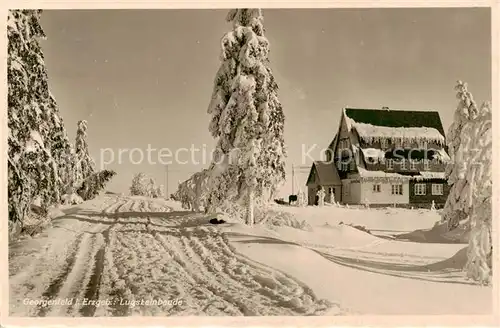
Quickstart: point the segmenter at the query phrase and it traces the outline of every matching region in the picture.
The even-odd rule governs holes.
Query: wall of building
[[[308,190],[307,188],[308,205],[314,205],[315,203],[315,197],[317,189],[317,185],[314,184],[314,185],[311,184],[307,186]]]
[[[451,187],[445,180],[435,179],[436,180],[416,181],[411,179],[409,186],[410,204],[426,204],[430,205],[434,199],[434,201],[436,206],[443,207],[446,202],[448,196],[450,191]],[[420,184],[418,183],[426,184],[426,195],[415,195],[415,184]],[[432,195],[432,184],[443,184],[443,195]]]
[[[376,204],[386,204],[390,205],[395,204],[409,204],[410,196],[410,187],[409,181],[392,182],[386,181],[377,180],[373,181],[368,181],[364,180],[360,183],[361,187],[361,203]],[[392,184],[402,184],[403,191],[402,195],[392,195]],[[373,192],[373,184],[380,184],[380,192]]]
[[[341,200],[341,189],[342,191],[341,185],[327,185],[329,186],[325,186],[326,196],[326,201],[329,202],[330,200],[330,188],[332,188],[336,202],[340,202]]]
[[[335,201],[341,202],[341,189],[342,189],[340,185],[322,185],[325,191],[325,196],[324,201],[329,203],[330,199],[330,195],[329,191],[331,187],[332,188],[334,192],[335,197]],[[307,186],[307,190],[308,194],[307,197],[308,201],[308,205],[315,205],[316,201],[316,196],[318,189],[319,185],[317,184],[310,184]]]
[[[337,168],[339,175],[341,179],[345,179],[350,171],[356,171],[356,165],[352,166],[348,165],[346,170],[343,170],[339,160],[341,160],[347,164],[350,164],[350,161],[356,162],[352,149],[353,137],[348,128],[346,120],[344,115],[341,116],[339,135],[338,133],[338,138],[334,153],[335,159],[335,164]],[[347,140],[345,147],[340,147],[342,140]],[[346,151],[342,151],[343,148]]]
[[[350,179],[346,179],[342,180],[342,196],[341,203],[348,204],[359,204],[361,201],[361,185],[359,181]]]

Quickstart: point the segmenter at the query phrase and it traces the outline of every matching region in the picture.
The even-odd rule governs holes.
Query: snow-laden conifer
[[[478,109],[465,83],[460,82],[457,86],[457,96],[460,100],[455,117],[455,121],[450,129],[451,137],[449,141],[450,153],[453,161],[449,168],[449,182],[452,186],[442,215],[450,230],[461,224],[470,230],[468,253],[468,259],[466,269],[468,277],[481,283],[489,283],[492,275],[492,243],[491,239],[492,219],[492,130],[492,117],[490,104],[486,102]]]
[[[225,34],[221,41],[221,65],[215,79],[212,99],[208,111],[211,116],[209,129],[213,137],[217,139],[217,155],[211,166],[208,202],[209,208],[215,209],[225,205],[244,206],[246,210],[246,219],[249,224],[253,223],[253,207],[256,202],[269,201],[273,197],[278,185],[283,181],[285,176],[284,159],[286,155],[283,136],[284,117],[282,108],[277,95],[278,88],[269,65],[269,42],[264,35],[263,18],[261,9],[232,9],[226,19],[233,24],[233,30]]]
[[[15,222],[22,222],[31,205],[35,201],[45,209],[52,204],[60,202],[60,194],[63,183],[60,175],[64,171],[62,159],[69,146],[62,121],[54,99],[49,90],[47,72],[39,40],[45,37],[40,21],[41,10],[9,10],[7,20],[8,50],[7,64],[8,84],[8,197],[9,219]]]
[[[469,238],[468,257],[466,268],[468,277],[483,284],[489,283],[492,275],[492,176],[492,119],[490,103],[484,103],[473,120],[468,123],[464,129],[467,133],[459,149],[466,161],[465,170],[460,172],[460,178],[466,180],[460,199],[460,207],[465,209],[468,216],[468,225],[471,229]]]
[[[466,82],[458,81],[455,89],[457,93],[456,96],[459,101],[454,116],[454,120],[449,129],[447,138],[448,150],[451,160],[446,169],[446,175],[451,188],[442,215],[443,221],[447,222],[449,231],[456,228],[460,223],[467,219],[467,211],[460,200],[463,195],[463,191],[466,181],[463,174],[467,169],[467,159],[464,157],[465,153],[463,148],[465,144],[464,138],[470,137],[471,130],[472,125],[466,125],[477,116],[478,109],[472,95],[468,90]]]

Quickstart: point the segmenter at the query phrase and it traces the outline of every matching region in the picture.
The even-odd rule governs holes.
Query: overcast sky
[[[286,116],[285,139],[289,149],[288,172],[291,173],[291,165],[310,165],[310,160],[301,164],[302,144],[306,149],[318,145],[311,153],[315,159],[320,159],[320,149],[326,147],[335,134],[342,107],[380,108],[386,106],[392,109],[439,110],[446,131],[450,125],[457,102],[453,88],[457,79],[467,81],[477,103],[491,99],[491,55],[490,12],[488,8],[435,9],[310,9],[264,10],[266,34],[271,44],[271,66],[280,88],[279,95]],[[49,84],[59,106],[71,139],[75,137],[77,120],[88,119],[89,146],[97,165],[101,162],[101,149],[113,149],[115,160],[108,166],[119,173],[110,184],[111,190],[126,192],[134,173],[143,171],[165,184],[165,167],[158,163],[132,164],[126,151],[137,147],[147,156],[147,148],[166,148],[173,152],[182,147],[213,148],[214,141],[208,132],[209,116],[206,112],[212,92],[214,78],[219,66],[220,39],[232,26],[224,21],[227,10],[46,10],[41,21],[48,38],[42,44],[49,76]],[[207,166],[175,163],[170,166],[169,193],[174,192],[178,181]],[[296,188],[304,185],[307,173],[297,174]],[[283,196],[291,192],[290,178],[283,190]],[[180,153],[180,161],[190,161],[188,153]],[[141,159],[138,149],[132,156],[133,162]],[[153,162],[157,162],[158,152],[151,151]],[[122,163],[118,162],[118,152],[122,148]],[[202,152],[195,159],[202,162]],[[105,160],[112,159],[108,150]]]

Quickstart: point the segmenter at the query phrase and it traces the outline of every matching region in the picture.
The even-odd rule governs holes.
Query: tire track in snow
[[[83,236],[79,235],[72,246],[73,250],[70,255],[66,258],[66,262],[60,273],[52,280],[50,284],[45,290],[42,294],[42,299],[48,299],[46,300],[54,299],[58,293],[71,270],[74,265],[77,255],[80,246],[82,242]],[[44,306],[39,304],[38,309],[38,316],[43,317],[47,314],[50,309],[49,305]]]
[[[91,276],[87,285],[85,289],[84,299],[95,301],[99,301],[99,288],[103,271],[104,263],[104,257],[106,248],[109,243],[109,233],[111,226],[101,234],[96,236],[96,239],[100,237],[104,239],[104,244],[100,246],[94,257],[94,262]],[[94,316],[96,309],[96,304],[92,302],[89,304],[83,305],[80,309],[80,314],[85,317],[89,317]]]
[[[212,227],[212,232],[202,238],[207,238],[209,242],[204,243],[208,248],[208,254],[215,256],[217,262],[224,263],[224,268],[228,275],[236,282],[245,281],[250,286],[255,286],[256,291],[268,298],[268,306],[288,309],[291,313],[314,314],[327,308],[331,304],[319,302],[310,289],[299,283],[294,279],[272,268],[257,264],[248,258],[244,258],[235,253],[231,248],[228,240],[223,238],[223,233]]]
[[[242,311],[233,305],[235,303],[226,295],[224,295],[224,287],[210,279],[208,274],[200,267],[195,268],[191,262],[192,258],[190,253],[182,250],[181,243],[178,236],[174,238],[171,234],[165,236],[156,234],[156,237],[160,242],[165,250],[183,273],[183,276],[188,277],[188,280],[194,281],[194,286],[203,286],[203,289],[197,288],[198,298],[195,300],[200,304],[196,307],[203,313],[209,312],[211,314],[241,315]]]
[[[66,259],[66,265],[61,273],[55,278],[44,292],[41,298],[50,299],[76,299],[80,290],[84,287],[85,274],[91,269],[83,264],[91,259],[94,253],[93,248],[99,237],[99,233],[104,226],[100,224],[96,224],[90,231],[84,232],[78,236],[73,248],[74,250]],[[65,314],[69,313],[75,304],[73,304],[68,307],[64,305],[48,306],[39,308],[38,316]]]
[[[135,278],[140,275],[141,279],[155,283],[153,278],[136,268],[145,265],[149,267],[146,263],[151,260],[147,254],[158,253],[158,245],[162,246],[163,258],[155,259],[162,268],[162,272],[167,279],[162,280],[162,284],[173,284],[177,281],[178,292],[185,295],[187,290],[194,291],[190,293],[197,296],[191,300],[190,309],[165,309],[171,315],[190,313],[217,315],[310,315],[319,314],[331,306],[328,302],[320,302],[309,289],[285,274],[256,263],[235,253],[221,232],[213,227],[183,228],[185,222],[196,219],[197,215],[183,216],[178,215],[166,220],[147,216],[143,228],[136,223],[139,218],[130,218],[130,227],[124,220],[120,220],[120,229],[116,230],[122,245],[123,262],[119,264],[123,269],[121,275],[131,288],[132,299],[144,297],[146,292],[140,289],[130,276]],[[144,201],[141,208],[145,211],[152,210],[151,202]],[[164,226],[168,231],[162,231],[159,226]],[[134,307],[133,311],[142,311]],[[129,253],[127,260],[123,258]],[[139,255],[136,250],[142,250]]]
[[[67,259],[69,264],[64,271],[45,292],[44,296],[50,299],[54,299],[58,295],[64,284],[76,284],[71,278],[76,278],[78,275],[81,284],[80,291],[76,291],[71,294],[69,298],[90,300],[89,304],[82,305],[79,309],[76,309],[81,315],[86,317],[93,316],[96,310],[96,304],[92,302],[99,300],[99,288],[103,271],[106,247],[109,243],[109,234],[110,230],[115,224],[110,225],[105,231],[99,232],[103,226],[98,224],[88,232],[95,235],[91,238],[87,232],[82,238],[77,251]],[[110,213],[118,213],[121,209],[129,204],[130,200],[119,200],[107,207],[104,211]],[[83,267],[75,265],[78,258],[82,258],[86,256],[87,263],[91,263],[90,266]],[[39,316],[45,316],[50,309],[48,307],[39,310]],[[74,303],[67,308],[67,314],[76,308]],[[66,292],[58,296],[62,299]],[[97,244],[97,248],[92,250],[93,246]],[[88,254],[81,254],[86,252]],[[72,287],[68,286],[67,289]]]
[[[63,297],[86,298],[90,300],[110,299],[111,305],[88,305],[38,309],[38,315],[109,316],[152,315],[221,315],[225,316],[246,315],[321,315],[331,304],[317,299],[310,289],[292,277],[238,254],[230,244],[227,238],[216,226],[199,226],[204,215],[187,213],[154,216],[154,212],[172,212],[171,208],[152,200],[109,197],[99,214],[111,222],[104,224],[98,215],[88,216],[87,225],[91,224],[88,233],[83,232],[72,244],[75,250],[61,260],[62,266],[60,274],[52,278],[49,286],[44,292],[44,297],[49,298]],[[151,306],[131,305],[134,301],[149,300],[181,299],[183,304],[163,304]]]
[[[116,213],[117,209],[124,204],[125,204],[126,200],[127,199],[115,199],[115,202],[108,206],[103,209],[102,212],[106,214],[115,213]]]
[[[63,299],[76,299],[84,283],[85,273],[87,269],[86,265],[92,257],[92,246],[94,243],[94,238],[89,234],[84,234],[74,263],[71,269],[58,293],[58,298]],[[51,310],[48,314],[48,316],[62,316],[70,314],[74,306],[74,304],[67,306],[59,306]]]
[[[327,309],[330,304],[318,302],[314,295],[302,288],[292,279],[270,268],[264,269],[254,265],[249,265],[249,260],[243,260],[230,250],[226,240],[222,239],[222,235],[216,228],[208,228],[201,231],[195,231],[183,232],[180,237],[168,235],[157,235],[157,239],[161,241],[167,251],[172,253],[173,258],[192,276],[201,284],[222,297],[224,302],[235,306],[240,315],[278,315],[315,314]]]
[[[128,249],[127,245],[123,243],[117,232],[116,228],[111,227],[108,236],[108,243],[105,250],[103,274],[100,289],[100,294],[102,291],[103,299],[108,299],[112,302],[109,306],[105,305],[101,307],[102,311],[102,315],[110,314],[113,316],[127,316],[129,312],[128,306],[121,305],[120,300],[125,298],[131,292],[127,288],[124,280],[120,278],[117,266],[114,264],[120,259],[123,254],[123,249]]]

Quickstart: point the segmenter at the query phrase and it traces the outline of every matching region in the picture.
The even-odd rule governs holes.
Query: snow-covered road
[[[258,263],[236,252],[219,227],[206,224],[207,218],[200,214],[175,210],[161,202],[147,199],[113,196],[107,196],[99,201],[72,209],[64,216],[54,220],[53,226],[37,237],[12,244],[9,250],[10,311],[12,316],[94,316],[171,315],[309,315],[335,312],[337,306],[327,301],[318,299],[310,289],[295,279],[270,267]]]

